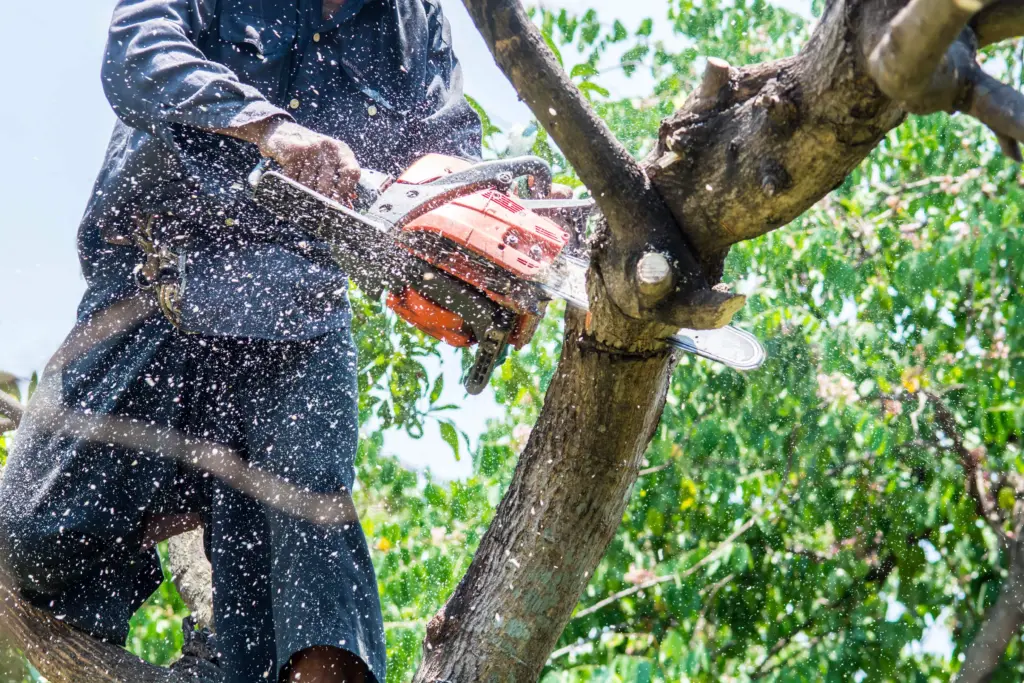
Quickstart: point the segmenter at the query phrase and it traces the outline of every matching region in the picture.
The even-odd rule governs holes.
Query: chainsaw
[[[401,318],[433,337],[456,347],[478,347],[465,381],[466,391],[475,395],[483,391],[509,346],[521,348],[531,340],[551,300],[560,299],[585,311],[588,307],[586,276],[588,265],[581,239],[594,206],[593,200],[527,199],[512,195],[516,181],[529,177],[535,196],[546,197],[553,181],[550,166],[542,159],[529,156],[476,163],[453,157],[432,154],[422,157],[397,178],[364,168],[351,207],[333,200],[275,171],[265,159],[249,176],[254,202],[330,246],[333,258],[366,295],[376,299],[387,293],[386,305]],[[762,345],[750,334],[732,326],[714,330],[681,330],[666,341],[673,347],[742,371],[758,369],[767,357]]]

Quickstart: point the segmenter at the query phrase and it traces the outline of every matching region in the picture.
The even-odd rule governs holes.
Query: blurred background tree
[[[623,523],[546,669],[544,683],[599,681],[944,681],[953,679],[980,627],[990,619],[1016,557],[1024,486],[1020,439],[1024,417],[1018,386],[1024,372],[1024,246],[1020,225],[1024,177],[972,119],[935,116],[911,119],[897,130],[831,195],[784,230],[732,248],[725,280],[750,299],[739,323],[769,342],[770,362],[746,376],[687,357],[680,359],[669,403]],[[560,311],[553,311],[530,346],[507,360],[493,382],[505,417],[492,422],[471,454],[474,475],[461,481],[440,481],[384,455],[383,430],[403,429],[415,437],[434,421],[457,453],[468,442],[445,416],[437,367],[438,346],[354,292],[361,371],[363,440],[359,452],[356,502],[374,551],[388,635],[389,683],[410,680],[426,627],[467,568],[528,436],[558,358],[561,335]],[[805,20],[761,0],[668,0],[664,16],[620,18],[539,10],[533,15],[565,66],[621,139],[640,157],[651,148],[660,123],[696,85],[707,56],[720,56],[739,66],[793,54],[810,33]],[[135,617],[129,649],[157,665],[174,660],[181,646],[180,621],[188,611],[167,581]],[[492,156],[531,150],[553,161],[563,183],[580,184],[541,130],[498,131],[483,112]],[[606,87],[609,52],[621,56],[613,69],[652,81],[648,97],[618,100]],[[991,682],[1024,679],[1021,614]],[[1007,81],[1021,83],[1024,59],[1012,44],[989,49],[986,66]],[[672,50],[653,36],[666,21],[678,37]]]

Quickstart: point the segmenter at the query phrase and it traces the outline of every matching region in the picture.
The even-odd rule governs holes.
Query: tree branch
[[[11,584],[0,569],[0,647],[8,647],[20,652],[29,659],[40,673],[53,683],[80,683],[84,681],[100,683],[174,683],[195,680],[170,670],[150,665],[118,646],[101,642],[59,621],[52,616],[25,603],[9,588]]]
[[[1009,645],[1024,625],[1024,550],[1019,539],[1012,545],[1009,573],[1001,588],[998,600],[986,613],[978,631],[964,655],[963,663],[955,679],[956,683],[984,683],[991,679]]]
[[[708,281],[672,215],[650,183],[646,173],[618,141],[564,72],[541,34],[518,0],[463,0],[466,7],[499,66],[592,193],[607,223],[608,234],[595,254],[594,265],[600,272],[600,284],[618,309],[632,318],[656,319],[669,327],[716,327],[726,324],[746,299],[711,289]],[[654,252],[668,257],[673,270],[669,286],[652,288],[640,286],[637,269],[643,256]],[[595,306],[595,317],[601,325],[601,309]]]
[[[1023,160],[1018,141],[1024,140],[1024,96],[985,73],[975,59],[979,41],[971,28],[963,28],[994,0],[912,0],[894,18],[874,47],[868,61],[869,72],[883,91],[911,112],[924,113],[962,111],[976,118],[994,131],[1004,153],[1018,162]],[[1007,28],[1005,11],[999,25]]]
[[[214,630],[213,605],[213,584],[212,567],[206,555],[203,540],[203,529],[199,528],[170,538],[168,544],[169,571],[180,596],[200,628]]]
[[[984,449],[969,449],[966,445],[955,417],[938,395],[926,393],[927,400],[932,406],[935,416],[936,423],[953,443],[953,449],[963,469],[968,493],[975,502],[978,513],[986,522],[999,539],[1004,549],[1009,550],[1012,546],[1010,537],[1004,528],[1005,521],[999,511],[998,505],[992,494],[987,472],[982,465],[984,454]]]
[[[733,543],[755,525],[760,518],[760,515],[755,515],[725,539],[717,545],[715,549],[696,563],[682,572],[658,577],[617,592],[578,612],[572,617],[572,621],[580,620],[620,600],[661,584],[686,579],[704,567],[718,559],[732,547]]]
[[[1024,0],[998,0],[985,8],[972,19],[971,26],[975,33],[980,47],[985,47],[1009,39],[1024,35]]]
[[[949,89],[947,80],[957,76],[946,69],[940,69],[950,47],[970,20],[989,0],[911,0],[893,19],[871,52],[868,61],[869,71],[876,82],[885,93],[902,103],[913,105],[931,92]]]

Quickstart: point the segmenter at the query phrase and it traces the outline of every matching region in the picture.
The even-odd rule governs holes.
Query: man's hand
[[[572,199],[574,195],[573,188],[563,184],[553,183],[549,195],[549,199]]]
[[[337,200],[345,199],[353,193],[360,176],[360,167],[351,149],[343,142],[317,133],[289,120],[281,118],[268,120],[234,129],[220,130],[216,132],[257,144],[262,155],[277,162],[288,177],[324,195]]]

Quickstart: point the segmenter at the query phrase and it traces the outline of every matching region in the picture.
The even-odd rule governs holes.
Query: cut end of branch
[[[699,97],[703,100],[716,100],[723,88],[729,85],[732,74],[732,68],[727,61],[719,58],[711,57],[707,59],[707,64],[699,92]]]
[[[674,278],[670,262],[663,254],[656,252],[651,252],[644,255],[637,264],[637,282],[642,295],[650,301],[657,301],[668,295],[674,287]]]

